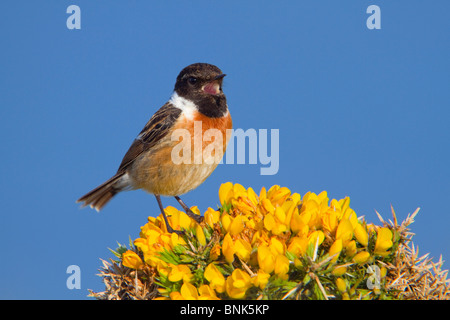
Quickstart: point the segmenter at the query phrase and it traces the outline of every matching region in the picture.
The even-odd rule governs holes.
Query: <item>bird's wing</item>
[[[159,141],[169,133],[170,129],[179,117],[182,111],[169,102],[164,105],[154,114],[134,141],[125,155],[119,167],[118,172],[125,171],[130,164],[141,154],[151,148]]]

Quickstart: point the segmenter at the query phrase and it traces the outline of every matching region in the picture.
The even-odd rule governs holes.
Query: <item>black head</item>
[[[193,102],[197,105],[200,112],[210,117],[221,117],[227,112],[226,97],[222,90],[222,85],[223,77],[225,76],[219,68],[213,65],[205,63],[195,63],[184,68],[178,75],[174,91],[180,96]]]

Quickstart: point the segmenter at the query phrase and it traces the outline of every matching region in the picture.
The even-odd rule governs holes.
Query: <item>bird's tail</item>
[[[76,201],[78,203],[83,201],[82,207],[89,205],[93,208],[99,211],[119,192],[125,189],[127,185],[126,180],[125,182],[127,174],[123,172],[118,173],[108,180],[94,189],[89,192]]]

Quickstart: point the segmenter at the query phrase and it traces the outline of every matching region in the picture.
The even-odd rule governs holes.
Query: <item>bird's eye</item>
[[[197,82],[197,78],[193,77],[189,77],[188,80],[189,83],[193,85],[194,84]]]

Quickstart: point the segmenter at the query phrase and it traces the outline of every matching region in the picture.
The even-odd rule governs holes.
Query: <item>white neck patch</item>
[[[196,104],[190,100],[184,98],[179,96],[175,91],[169,100],[172,105],[181,110],[182,110],[183,115],[188,119],[193,119],[194,115],[195,112],[199,110]]]

